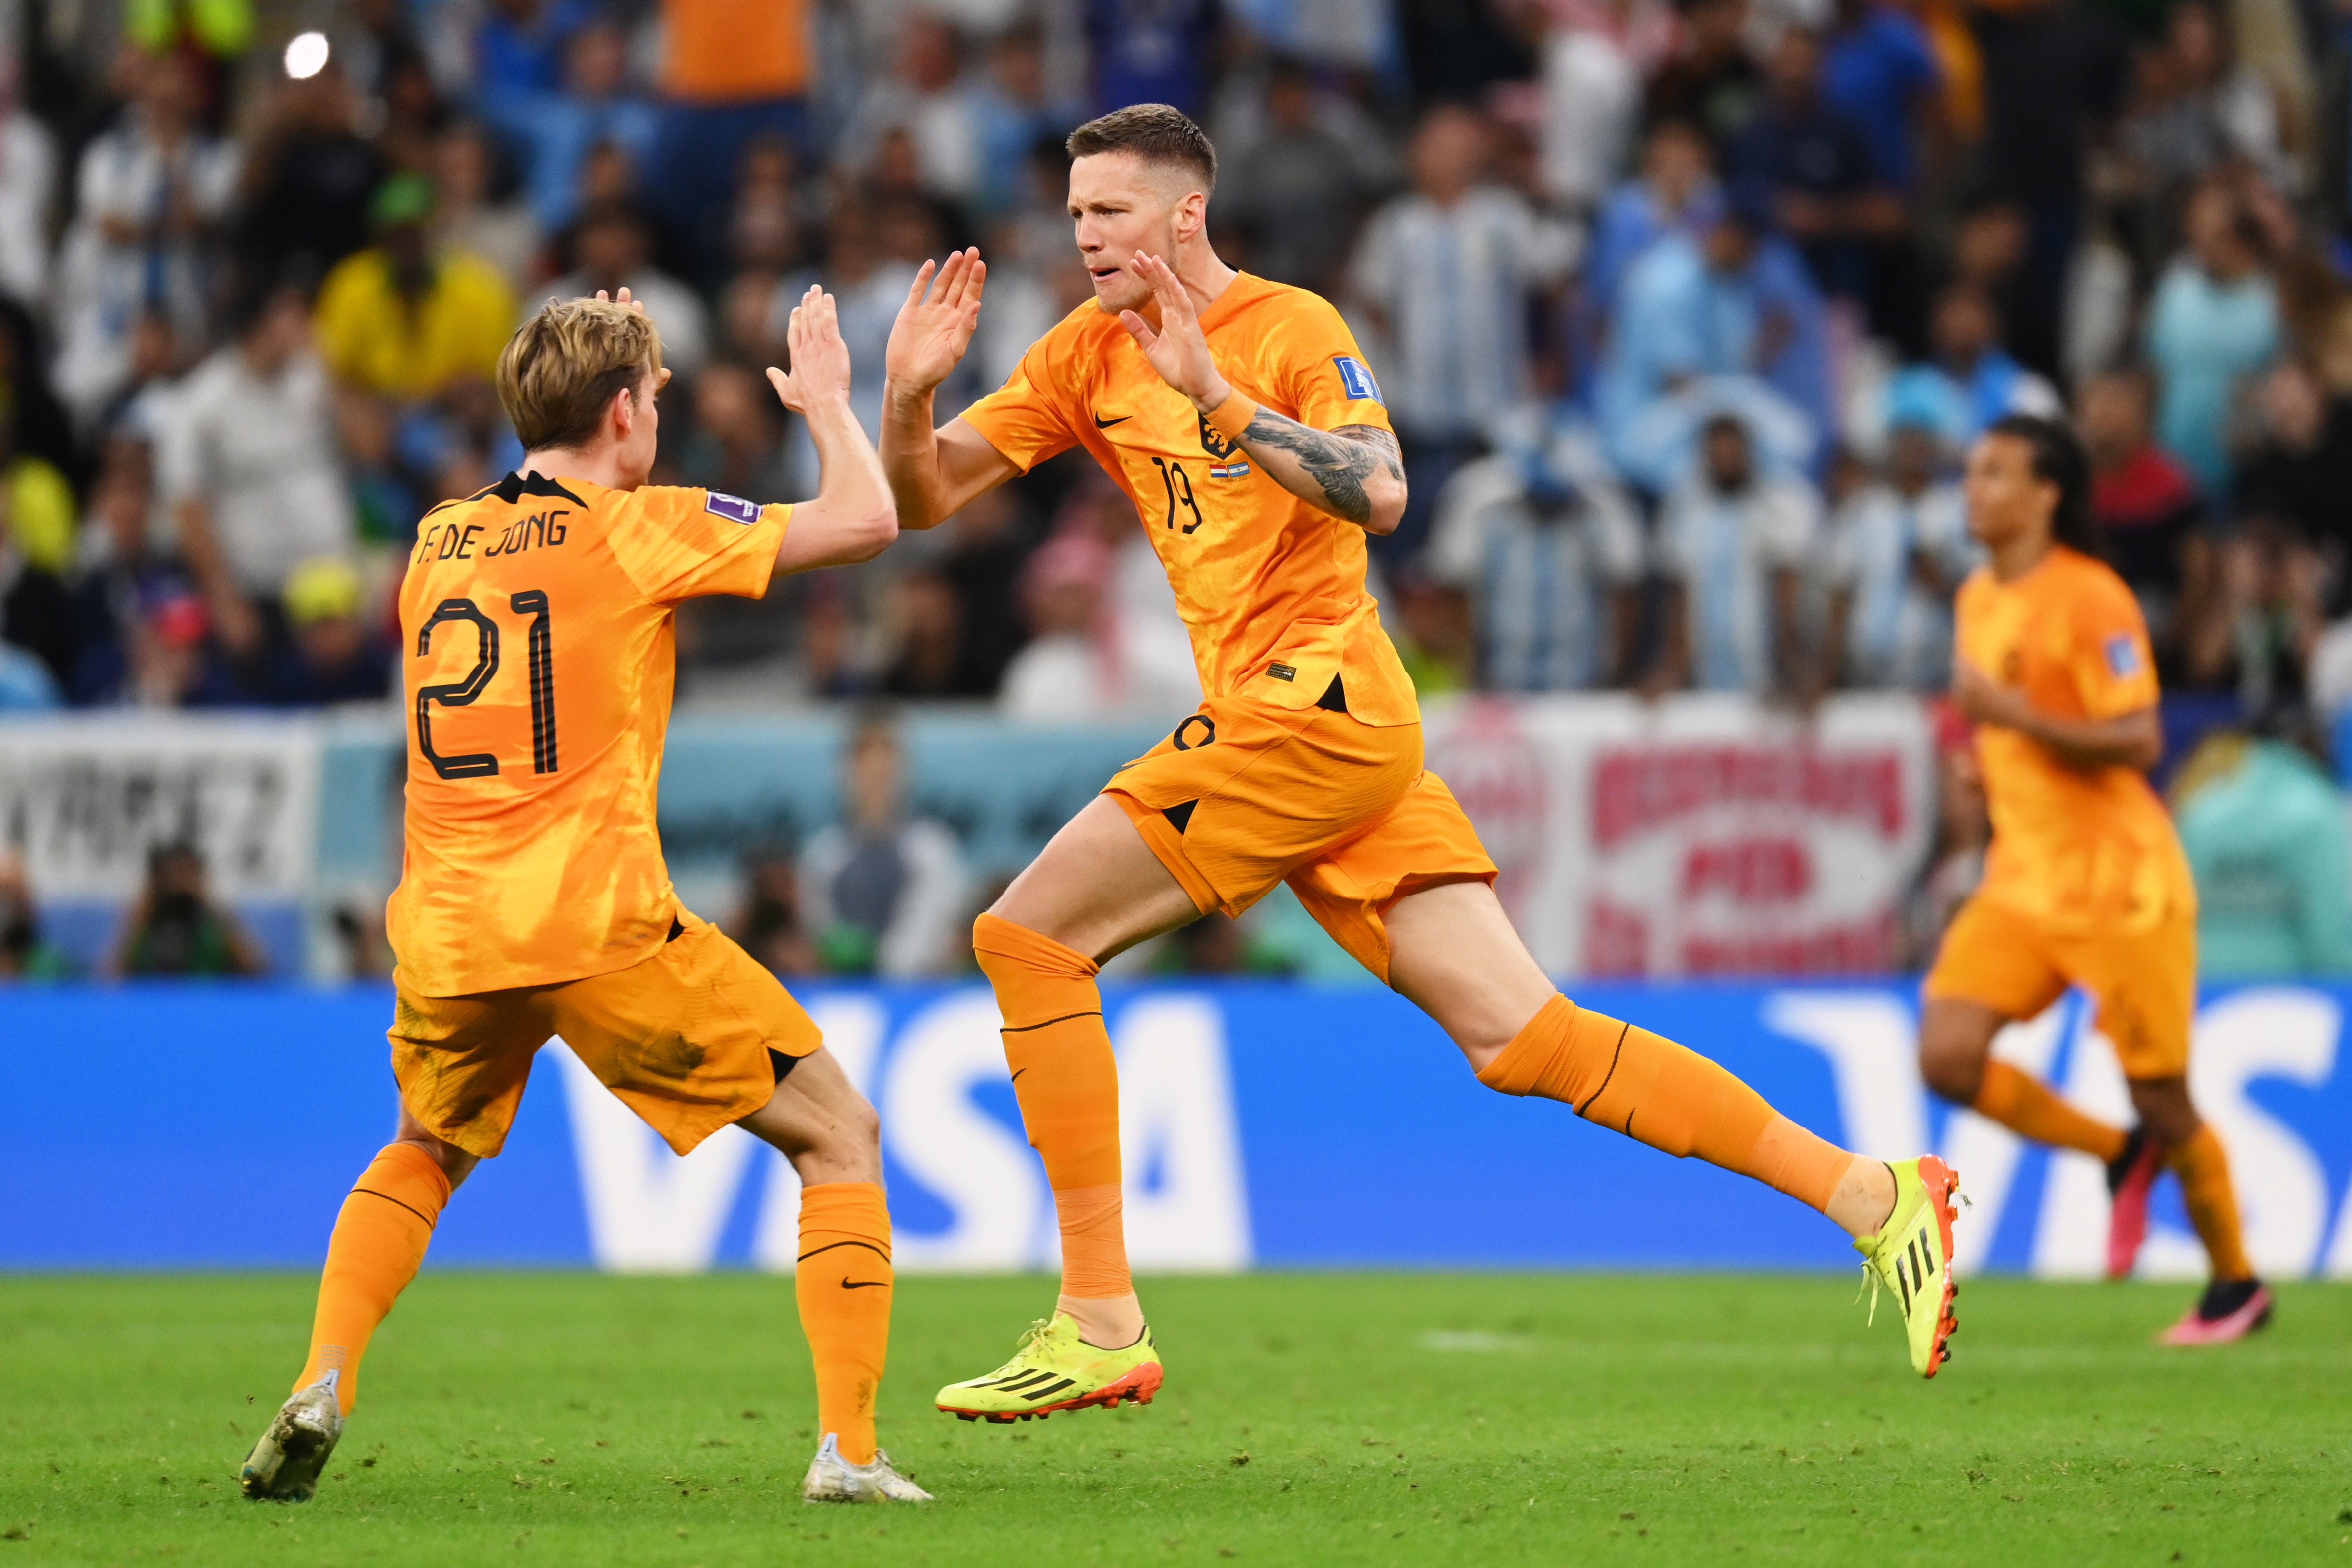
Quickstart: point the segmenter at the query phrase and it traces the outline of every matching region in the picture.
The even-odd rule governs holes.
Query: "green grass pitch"
[[[2291,1287],[2270,1332],[2231,1349],[2165,1352],[2147,1341],[2184,1303],[2183,1288],[1976,1281],[1963,1289],[1956,1362],[1931,1384],[1912,1377],[1885,1304],[1870,1330],[1845,1279],[1289,1274],[1145,1283],[1171,1379],[1155,1405],[1006,1426],[961,1424],[929,1409],[933,1389],[996,1363],[1052,1289],[1045,1279],[915,1279],[900,1284],[882,1440],[941,1500],[930,1510],[807,1507],[795,1491],[813,1444],[811,1380],[787,1280],[746,1275],[658,1279],[447,1272],[423,1277],[379,1335],[365,1367],[362,1405],[312,1504],[246,1504],[231,1478],[302,1354],[311,1282],[289,1277],[0,1278],[0,1568],[63,1563],[554,1565],[1220,1563],[1791,1563],[1878,1564],[2352,1563],[2352,1290]]]

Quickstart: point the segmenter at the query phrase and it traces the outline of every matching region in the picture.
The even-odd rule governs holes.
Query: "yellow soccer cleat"
[[[1163,1372],[1148,1326],[1134,1344],[1119,1350],[1105,1350],[1082,1342],[1075,1318],[1059,1311],[1049,1321],[1038,1321],[1024,1333],[1015,1355],[999,1369],[980,1378],[948,1385],[937,1396],[937,1407],[967,1421],[983,1418],[1000,1424],[1089,1406],[1116,1407],[1123,1401],[1149,1405],[1161,1385]]]
[[[1930,1155],[1888,1164],[1897,1187],[1891,1216],[1874,1236],[1853,1243],[1864,1258],[1864,1274],[1871,1286],[1873,1321],[1881,1286],[1900,1300],[1915,1372],[1932,1379],[1949,1356],[1945,1342],[1958,1327],[1951,1308],[1957,1290],[1950,1269],[1958,1175],[1938,1158]]]

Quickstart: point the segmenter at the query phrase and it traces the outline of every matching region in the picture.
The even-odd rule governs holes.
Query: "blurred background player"
[[[1856,1157],[1795,1125],[1719,1066],[1650,1032],[1576,1006],[1557,991],[1521,943],[1491,888],[1496,869],[1447,786],[1425,770],[1416,695],[1366,590],[1367,537],[1397,529],[1408,486],[1378,388],[1339,313],[1312,292],[1237,272],[1217,258],[1205,229],[1217,159],[1207,135],[1174,107],[1143,103],[1091,121],[1071,135],[1068,209],[1095,293],[1032,347],[1003,387],[935,430],[932,402],[976,331],[986,268],[972,250],[920,269],[889,339],[881,453],[906,525],[927,529],[1040,461],[1081,444],[1134,502],[1190,628],[1205,701],[1064,827],[973,928],[980,963],[997,994],[1014,1094],[1055,1196],[1065,1273],[1057,1310],[998,1372],[941,1390],[940,1409],[996,1421],[1153,1397],[1164,1373],[1129,1275],[1123,1230],[1118,1074],[1095,978],[1104,959],[1215,910],[1236,917],[1284,880],[1343,949],[1441,1023],[1488,1088],[1566,1100],[1583,1115],[1679,1156],[1696,1154],[1797,1196],[1843,1226],[1902,1305],[1916,1370],[1933,1376],[1949,1331],[1952,1173],[1932,1156],[1891,1166]]]
[[[2162,753],[2158,681],[2145,621],[2128,585],[2097,556],[2087,455],[2067,426],[2028,415],[1997,420],[1971,450],[1966,481],[1969,532],[1991,555],[1958,595],[1953,700],[1979,727],[1976,745],[1994,830],[1983,882],[1953,921],[1927,981],[1920,1049],[1923,1075],[1938,1093],[2037,1142],[2086,1152],[2106,1163],[2113,1203],[2106,1265],[2111,1279],[2128,1273],[2147,1230],[2149,1190],[2164,1167],[2179,1175],[2189,1216],[2210,1256],[2213,1278],[2196,1306],[2162,1336],[2168,1344],[2209,1344],[2238,1339],[2268,1322],[2273,1301],[2247,1258],[2225,1150],[2193,1106],[2186,1085],[2196,984],[2196,889],[2169,816],[2143,773]],[[1998,1030],[2045,1010],[2073,984],[2091,993],[2126,1076],[2139,1122],[2126,1131],[2085,1116],[2032,1077],[1990,1054]]]
[[[340,1436],[368,1339],[417,1269],[451,1189],[503,1145],[538,1047],[554,1034],[681,1156],[731,1122],[777,1147],[803,1180],[796,1296],[815,1365],[821,1443],[802,1488],[808,1501],[929,1501],[874,1445],[874,1401],[886,1358],[893,1277],[875,1114],[824,1047],[816,1026],[762,965],[676,898],[652,815],[674,684],[676,606],[699,595],[761,595],[774,575],[870,559],[897,536],[887,486],[849,405],[849,361],[829,297],[812,286],[789,321],[792,374],[767,372],[780,399],[806,420],[823,467],[818,499],[795,507],[646,482],[656,457],[656,394],[667,376],[654,323],[627,298],[551,301],[516,333],[499,361],[499,395],[527,451],[522,465],[487,490],[429,512],[401,590],[404,687],[417,696],[409,754],[404,873],[387,910],[397,990],[392,1058],[402,1097],[399,1129],[346,1199],[329,1244],[309,1361],[241,1472],[247,1498],[306,1500]]]

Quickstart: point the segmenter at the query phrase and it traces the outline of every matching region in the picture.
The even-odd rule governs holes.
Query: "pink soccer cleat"
[[[2105,1275],[2111,1281],[2128,1277],[2148,1231],[2148,1205],[2154,1185],[2164,1167],[2164,1148],[2142,1127],[2132,1128],[2121,1153],[2105,1167],[2111,1203]]]
[[[2159,1343],[2173,1346],[2201,1346],[2226,1343],[2242,1339],[2269,1323],[2274,1308],[2273,1296],[2259,1279],[2213,1280],[2189,1312],[2158,1336]]]

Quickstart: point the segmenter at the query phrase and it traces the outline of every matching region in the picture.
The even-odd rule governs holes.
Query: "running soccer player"
[[[1923,1075],[1938,1093],[2037,1142],[2087,1152],[2105,1163],[2113,1199],[2106,1264],[2110,1279],[2128,1273],[2147,1232],[2149,1189],[2167,1165],[2180,1178],[2190,1219],[2210,1257],[2213,1278],[2195,1307],[2161,1336],[2166,1343],[2193,1346],[2238,1340],[2268,1321],[2273,1304],[2245,1254],[2227,1155],[2211,1128],[2200,1120],[2186,1086],[2195,996],[2195,889],[2170,817],[2143,774],[2162,754],[2158,682],[2143,616],[2130,589],[2097,555],[2087,461],[2074,434],[2057,422],[2017,415],[1994,423],[1970,451],[1965,480],[1969,529],[1991,557],[1958,590],[1952,696],[1960,712],[1979,725],[1975,742],[1995,832],[1982,884],[1953,919],[1926,984],[1920,1047]],[[1990,1050],[1998,1030],[2046,1009],[2073,984],[2089,992],[2126,1078],[2138,1121],[2129,1131],[2097,1121]]]
[[[1679,1156],[1694,1154],[1776,1185],[1841,1224],[1904,1307],[1915,1369],[1933,1376],[1950,1331],[1951,1173],[1931,1156],[1890,1166],[1853,1156],[1795,1125],[1719,1066],[1650,1032],[1577,1006],[1557,992],[1519,942],[1491,888],[1496,869],[1444,783],[1424,770],[1417,699],[1365,591],[1366,533],[1392,531],[1406,501],[1400,457],[1372,377],[1336,310],[1313,293],[1237,273],[1216,258],[1203,230],[1216,159],[1207,137],[1176,109],[1150,104],[1117,110],[1073,132],[1068,205],[1096,295],[1034,343],[1004,386],[935,430],[932,393],[961,359],[977,323],[986,268],[972,251],[921,269],[890,336],[881,454],[906,527],[928,528],[1038,461],[1081,444],[1132,499],[1189,626],[1205,701],[1066,825],[975,926],[975,949],[999,1002],[1013,1090],[1055,1199],[1065,1268],[1057,1310],[998,1372],[940,1391],[940,1409],[996,1421],[1153,1396],[1163,1371],[1129,1275],[1123,1236],[1118,1079],[1095,979],[1101,960],[1216,909],[1238,914],[1284,880],[1345,950],[1442,1024],[1487,1087],[1567,1101],[1581,1115]]]
[[[825,1049],[814,1023],[765,969],[676,899],[655,826],[656,783],[674,688],[676,606],[698,595],[761,596],[775,575],[870,559],[896,538],[895,512],[874,453],[848,405],[849,363],[830,297],[812,288],[789,320],[792,374],[767,372],[780,399],[806,418],[823,467],[818,498],[793,507],[646,482],[656,453],[656,393],[667,378],[655,326],[628,298],[551,301],[514,334],[498,364],[499,396],[528,453],[516,473],[425,517],[399,596],[405,689],[411,695],[404,876],[387,908],[397,993],[390,1043],[401,1102],[398,1129],[346,1198],[331,1237],[308,1359],[287,1401],[242,1468],[242,1490],[255,1500],[307,1500],[355,1404],[359,1367],[372,1334],[416,1271],[451,1190],[504,1143],[538,1048],[553,1035],[681,1155],[731,1123],[777,1147],[802,1176],[798,1311],[815,1362],[821,1441],[802,1489],[809,1501],[929,1501],[875,1446],[874,1398],[884,1368],[894,1279],[875,1114]]]

